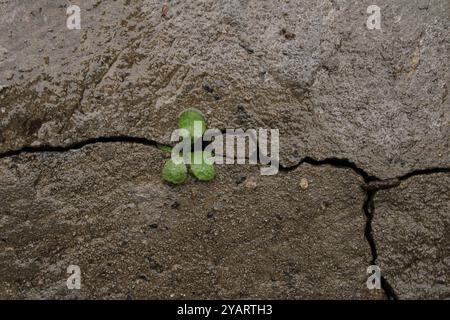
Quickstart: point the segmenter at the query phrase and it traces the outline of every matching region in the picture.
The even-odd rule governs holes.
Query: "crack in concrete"
[[[366,223],[364,235],[369,245],[371,250],[372,258],[371,265],[377,265],[376,261],[378,256],[377,248],[375,240],[373,236],[372,229],[372,222],[375,211],[375,207],[374,198],[376,193],[379,189],[375,190],[365,190],[366,194],[366,198],[364,202],[363,209],[364,213],[366,217]],[[389,300],[398,300],[398,296],[396,295],[395,291],[384,276],[381,276],[381,286],[385,294]]]
[[[415,170],[397,178],[382,180],[376,180],[368,182],[363,186],[362,186],[366,193],[367,197],[363,207],[367,220],[365,232],[365,236],[370,246],[372,254],[372,264],[376,266],[376,260],[378,257],[377,247],[372,232],[372,222],[375,212],[375,195],[380,190],[385,190],[397,187],[401,184],[401,182],[415,176],[442,173],[450,173],[450,168],[429,168],[427,169],[423,169]],[[382,276],[381,279],[381,284],[384,291],[389,300],[400,300],[393,287],[389,283],[386,278]]]
[[[319,160],[309,157],[305,157],[296,164],[292,166],[287,167],[280,165],[280,169],[283,171],[293,171],[298,167],[305,163],[315,166],[328,165],[338,168],[347,168],[351,169],[356,173],[363,178],[365,183],[368,183],[372,181],[379,180],[378,178],[367,173],[364,169],[360,168],[353,162],[347,159],[342,158],[338,158],[332,157]]]
[[[84,140],[63,146],[42,145],[38,146],[26,146],[19,149],[4,152],[0,154],[0,159],[19,155],[23,153],[43,153],[47,152],[54,153],[62,153],[67,152],[73,150],[77,150],[81,149],[86,146],[94,144],[103,143],[120,143],[139,144],[149,146],[156,147],[160,145],[165,145],[152,140],[141,137],[128,136],[122,135],[114,136],[100,137]]]
[[[370,248],[372,257],[371,264],[375,265],[378,256],[376,243],[372,233],[372,222],[375,212],[375,203],[374,199],[376,194],[379,190],[384,190],[393,188],[399,186],[401,182],[415,176],[439,173],[450,173],[450,168],[441,167],[437,168],[420,169],[412,171],[399,177],[382,180],[370,174],[349,159],[345,159],[332,157],[319,160],[309,157],[305,157],[296,164],[288,167],[280,165],[280,171],[289,172],[294,170],[305,163],[315,166],[329,165],[336,168],[345,168],[350,169],[363,178],[365,184],[360,187],[366,192],[366,197],[362,208],[366,218],[366,222],[364,234]],[[43,145],[37,146],[25,146],[19,149],[7,151],[0,154],[0,159],[17,156],[23,153],[40,153],[51,152],[62,153],[74,150],[79,150],[86,146],[99,143],[120,143],[139,144],[153,147],[170,146],[156,141],[141,137],[119,135],[117,136],[110,136],[93,138],[62,146]],[[386,278],[381,276],[381,286],[389,300],[399,300],[394,288],[389,283]]]
[[[375,207],[374,202],[374,196],[378,190],[385,189],[400,183],[397,179],[380,180],[380,179],[367,173],[364,169],[360,168],[353,162],[347,159],[333,158],[318,160],[308,157],[306,157],[295,165],[290,167],[280,167],[285,171],[290,171],[294,170],[303,163],[306,163],[317,166],[324,165],[330,165],[337,168],[347,168],[351,169],[360,176],[362,177],[365,183],[362,188],[367,195],[363,204],[363,211],[366,218],[366,223],[364,231],[364,236],[370,247],[372,257],[371,264],[375,266],[377,257],[377,249],[375,240],[372,233],[372,221]],[[381,280],[381,286],[386,296],[390,300],[399,300],[393,288],[386,279],[382,275]]]

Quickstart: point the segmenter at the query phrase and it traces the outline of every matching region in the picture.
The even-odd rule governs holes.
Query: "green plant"
[[[210,181],[214,179],[215,175],[215,169],[213,164],[210,164],[206,162],[207,155],[203,152],[195,152],[191,154],[191,164],[190,168],[194,176],[201,181]],[[199,164],[194,164],[194,159],[195,153],[202,153],[201,154],[201,163]]]
[[[186,129],[189,133],[192,142],[202,138],[206,128],[206,122],[204,117],[200,111],[193,109],[189,109],[182,113],[178,122],[179,129]],[[212,156],[201,151],[196,151],[190,154],[191,160],[190,170],[197,179],[201,181],[210,181],[214,179],[215,175],[215,169],[213,164],[207,163],[206,158]],[[187,168],[184,163],[176,164],[170,159],[166,161],[166,162],[163,168],[162,175],[163,179],[174,184],[181,184],[187,179]],[[158,149],[171,152],[172,148],[171,147],[158,144]],[[196,153],[201,160],[200,164],[194,162],[194,158]]]
[[[172,160],[173,159],[168,159],[170,160],[167,160],[164,166],[162,171],[162,175],[165,180],[174,184],[180,184],[184,182],[186,180],[187,176],[187,169],[185,164],[183,163],[179,164],[175,164]]]
[[[191,138],[191,141],[195,141],[203,136],[206,129],[206,122],[201,112],[194,109],[188,109],[181,114],[178,124],[179,128],[188,130]],[[196,122],[201,126],[195,127]]]

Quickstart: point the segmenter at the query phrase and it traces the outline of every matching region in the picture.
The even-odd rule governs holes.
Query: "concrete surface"
[[[172,186],[164,183],[160,176],[164,161],[162,151],[147,146],[120,144],[96,144],[74,151],[53,154],[43,153],[3,159],[0,163],[1,191],[1,223],[0,296],[10,298],[59,298],[75,296],[81,298],[247,298],[363,298],[369,293],[365,285],[366,269],[371,257],[369,246],[364,239],[365,218],[361,208],[365,195],[361,189],[362,179],[349,169],[304,165],[291,172],[262,177],[257,166],[221,166],[213,183],[202,183],[192,178],[183,186]],[[66,288],[66,267],[77,264],[82,270],[82,290],[74,293]],[[301,186],[302,179],[308,181],[308,187]]]
[[[446,0],[355,1],[335,0],[299,1],[222,0],[166,1],[159,0],[71,1],[81,7],[81,30],[69,30],[66,26],[68,0],[13,1],[0,0],[0,223],[0,298],[229,298],[449,298],[448,267],[448,219],[450,155],[450,105],[448,100],[450,48],[450,2]],[[192,179],[177,188],[165,184],[159,176],[166,154],[154,147],[157,142],[168,144],[180,112],[194,106],[205,114],[209,128],[269,128],[280,130],[281,171],[277,176],[261,177],[257,166],[232,165],[218,168],[218,176],[212,183],[202,184]],[[382,290],[368,291],[366,285],[368,265],[378,262],[386,279]],[[82,270],[82,291],[68,291],[65,285],[67,265],[78,264]],[[366,26],[368,5],[379,5],[382,19],[381,30],[369,30]]]
[[[448,299],[450,295],[450,173],[438,173],[424,176],[416,176],[402,182],[400,186],[396,188],[379,192],[375,199],[375,213],[372,225],[377,246],[378,257],[377,261],[386,278],[393,287],[399,299]]]

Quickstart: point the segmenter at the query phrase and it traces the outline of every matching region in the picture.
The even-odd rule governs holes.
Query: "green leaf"
[[[180,117],[178,124],[180,129],[186,129],[190,133],[191,141],[195,141],[202,137],[206,129],[206,122],[201,112],[195,109],[190,109],[183,112]]]
[[[202,152],[198,151],[198,152],[191,153],[191,164],[190,168],[195,177],[201,181],[210,181],[214,179],[215,175],[215,169],[213,164],[209,164],[205,162],[206,154]],[[201,153],[201,163],[195,163],[194,159],[195,161],[194,155],[200,153]]]
[[[187,168],[185,164],[183,163],[179,164],[175,164],[172,160],[173,159],[168,159],[170,160],[167,160],[163,168],[162,173],[163,179],[174,184],[180,184],[184,182],[186,180],[187,176]]]

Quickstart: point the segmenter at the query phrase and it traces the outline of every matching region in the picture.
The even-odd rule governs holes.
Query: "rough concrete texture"
[[[152,1],[125,0],[119,1],[80,1],[82,23],[81,30],[67,30],[66,25],[66,0],[13,1],[1,0],[0,69],[1,94],[0,151],[32,144],[46,143],[61,145],[91,137],[121,134],[145,137],[167,143],[178,114],[186,108],[195,106],[205,112],[212,127],[277,128],[281,130],[282,164],[290,166],[306,156],[318,159],[334,157],[349,159],[373,175],[383,178],[398,176],[412,170],[449,165],[450,108],[448,97],[449,73],[449,33],[450,1],[428,0],[376,1],[382,12],[382,30],[366,29],[367,7],[374,1],[240,1],[236,0]]]
[[[399,299],[450,299],[450,173],[442,173],[412,177],[402,182],[400,186],[396,188],[379,192],[375,199],[375,213],[372,225],[378,252],[378,257],[377,261],[384,275],[394,289]]]
[[[326,0],[308,1],[214,0],[173,1],[151,0],[72,0],[81,7],[81,31],[66,28],[66,0],[0,1],[0,297],[13,298],[351,298],[383,298],[383,290],[369,292],[365,288],[366,270],[378,251],[384,273],[399,297],[448,298],[448,181],[445,175],[427,176],[428,171],[450,170],[450,105],[448,100],[450,47],[450,2],[446,0]],[[277,176],[261,177],[257,167],[237,165],[221,167],[214,182],[203,184],[192,179],[178,188],[163,183],[160,174],[165,155],[151,144],[168,143],[181,111],[195,106],[206,115],[209,128],[279,128],[282,170]],[[67,265],[76,263],[82,267],[83,290],[69,292],[65,286]],[[363,192],[362,183],[408,175],[413,172],[420,175],[403,181],[400,187],[378,193],[385,180]],[[368,6],[374,4],[381,8],[381,31],[366,28]],[[370,199],[376,193],[373,240],[370,233]],[[116,141],[137,141],[134,137],[147,138],[149,145],[122,144]],[[50,153],[48,146],[66,147],[59,153]],[[417,280],[413,286],[407,277]]]
[[[367,298],[368,291],[365,285],[366,269],[371,258],[370,249],[364,238],[365,218],[360,206],[365,196],[360,187],[363,180],[349,169],[306,165],[274,177],[260,176],[258,166],[220,166],[216,180],[205,184],[191,179],[184,185],[175,187],[162,182],[160,175],[164,161],[161,151],[150,147],[126,144],[97,144],[66,153],[24,155],[0,160],[1,190],[0,297],[29,298],[61,298],[68,297],[91,298],[243,298]],[[66,267],[72,264],[79,265],[82,271],[82,290],[74,292],[66,288]]]

